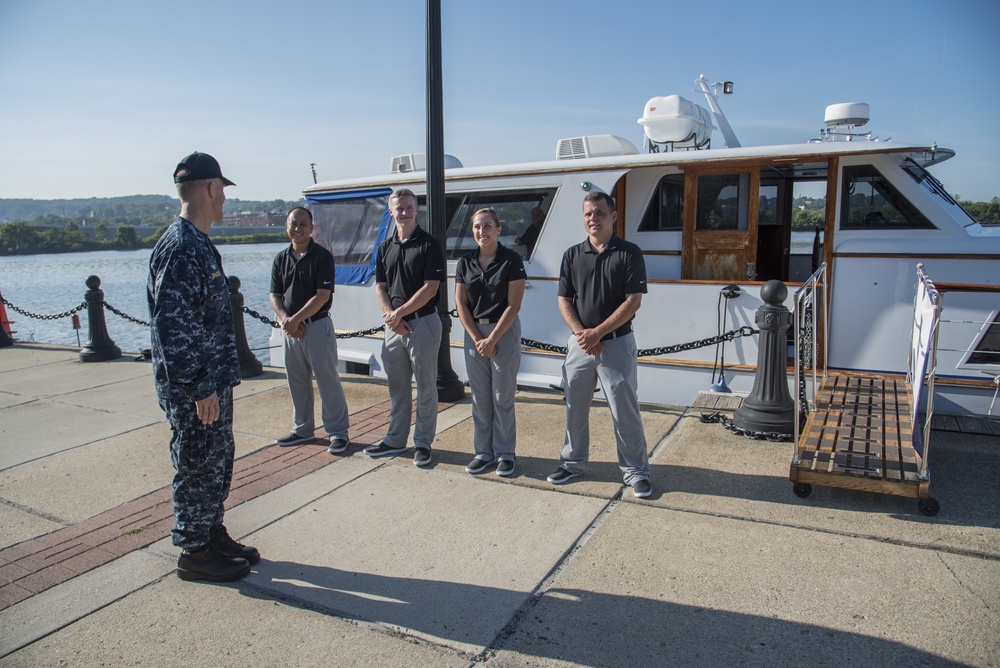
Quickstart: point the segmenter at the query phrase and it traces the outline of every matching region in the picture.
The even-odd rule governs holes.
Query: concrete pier
[[[591,415],[592,457],[585,476],[557,488],[544,479],[557,466],[565,419],[561,394],[519,391],[517,469],[512,478],[464,473],[473,454],[470,400],[441,406],[432,468],[413,467],[411,450],[396,458],[372,460],[360,450],[385,434],[389,397],[384,381],[350,375],[342,377],[352,417],[351,446],[342,456],[329,455],[321,441],[285,449],[272,444],[290,429],[291,409],[282,369],[267,368],[235,389],[237,459],[226,521],[233,536],[258,548],[264,558],[242,582],[220,585],[183,582],[173,575],[178,552],[171,544],[169,429],[156,403],[149,364],[126,354],[116,361],[82,364],[73,348],[21,343],[0,351],[0,667],[77,665],[306,666],[426,666],[999,665],[1000,644],[1000,422],[941,420],[931,439],[932,492],[943,508],[937,517],[923,517],[912,499],[817,487],[807,500],[794,496],[788,474],[792,444],[747,440],[697,418],[709,400],[691,398],[696,407],[643,406],[643,422],[651,453],[653,495],[640,501],[621,482],[607,405],[596,401]]]

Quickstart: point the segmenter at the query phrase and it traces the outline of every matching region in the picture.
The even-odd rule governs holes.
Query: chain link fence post
[[[250,349],[246,332],[244,316],[244,297],[239,291],[241,284],[240,278],[233,276],[228,277],[231,305],[233,315],[241,378],[249,378],[263,374],[263,366]]]
[[[121,350],[110,337],[107,330],[104,312],[104,294],[100,287],[101,282],[99,277],[92,275],[87,278],[86,283],[88,289],[84,297],[87,306],[88,322],[88,341],[80,352],[79,357],[82,362],[94,362],[114,360],[122,356]]]

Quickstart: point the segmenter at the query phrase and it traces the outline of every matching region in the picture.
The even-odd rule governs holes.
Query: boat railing
[[[819,377],[827,377],[828,339],[826,333],[828,322],[827,264],[823,262],[813,273],[794,293],[793,313],[794,331],[794,376],[797,395],[795,403],[794,436],[793,443],[797,444],[804,419],[813,405]],[[806,376],[811,376],[811,385],[807,385]],[[822,355],[818,354],[820,345],[822,345]]]
[[[986,341],[978,335],[984,331],[988,333],[992,327],[996,327],[998,309],[1000,309],[1000,300],[987,310],[988,316],[984,319],[967,320],[962,314],[956,319],[941,317],[940,323],[944,326],[946,345],[936,349],[940,353],[945,353],[946,367],[951,368],[951,361],[948,357],[957,358],[955,365],[972,361],[975,356],[981,357],[975,362],[982,364],[985,357],[985,365],[995,365],[1000,363],[1000,351],[995,350],[988,344],[983,343],[977,348],[976,341]],[[942,282],[934,284],[937,291],[941,296],[942,316],[944,296],[949,293],[963,294],[967,296],[1000,294],[1000,286],[993,284],[976,284]],[[995,369],[981,369],[982,373],[992,377],[992,382],[995,387],[992,400],[986,414],[992,416],[1000,389],[1000,376]],[[967,332],[971,326],[973,334]],[[960,305],[958,313],[962,313]],[[956,335],[955,331],[962,332]],[[969,342],[963,345],[962,341]]]
[[[914,441],[922,440],[919,474],[920,478],[926,478],[934,399],[934,386],[936,374],[938,336],[942,306],[940,294],[920,263],[917,267],[917,281],[914,302],[914,311],[907,368],[907,381],[911,389],[911,424],[915,427],[919,427],[919,433],[914,433]],[[924,420],[922,426],[918,421],[921,396],[926,383],[926,406]]]

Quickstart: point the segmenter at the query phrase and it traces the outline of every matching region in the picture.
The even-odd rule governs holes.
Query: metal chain
[[[267,324],[276,329],[281,327],[278,323],[245,306],[242,309],[243,312],[250,315],[254,318],[260,321],[265,324]]]
[[[384,330],[384,325],[380,325],[366,330],[348,332],[336,334],[336,338],[341,339],[352,338],[374,334]],[[280,324],[266,317],[248,307],[244,306],[241,310],[245,313],[276,329],[280,328]]]
[[[356,331],[336,334],[336,338],[341,339],[352,338],[369,335],[384,331],[385,325],[375,327],[361,331]]]
[[[637,350],[637,356],[644,357],[671,354],[709,346],[724,342],[732,341],[743,336],[750,336],[759,332],[748,325],[718,336],[686,343],[656,348]],[[529,339],[522,338],[520,343],[524,346],[557,353],[566,354],[567,348],[544,343]]]
[[[809,411],[808,399],[806,389],[806,378],[805,369],[812,366],[815,362],[812,358],[812,323],[813,313],[811,308],[807,308],[804,313],[803,324],[799,331],[799,360],[798,397],[800,421],[800,430],[804,427]]]
[[[791,441],[794,435],[775,432],[766,432],[747,429],[736,426],[734,422],[717,411],[709,414],[703,413],[699,414],[701,423],[720,423],[727,429],[733,433],[740,435],[752,440],[766,440],[774,442]]]
[[[108,310],[122,318],[128,321],[142,326],[149,327],[150,323],[131,316],[115,308],[105,301],[101,301],[102,305]]]
[[[43,320],[55,320],[70,316],[86,308],[87,302],[82,302],[79,306],[59,314],[48,315],[36,314],[26,311],[10,303],[6,298],[2,298],[3,304],[19,314],[31,318]]]
[[[744,326],[739,328],[714,337],[677,345],[658,348],[639,350],[638,355],[643,357],[648,356],[664,355],[691,350],[718,344],[724,342],[730,342],[738,338],[751,336],[760,332],[749,326]]]

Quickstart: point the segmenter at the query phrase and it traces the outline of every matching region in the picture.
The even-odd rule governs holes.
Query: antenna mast
[[[710,89],[708,83],[703,74],[696,81],[700,86],[705,97],[714,115],[725,140],[726,146],[730,148],[737,148],[742,146],[717,102],[717,92],[720,86],[725,94],[732,94],[732,82],[715,82],[710,85],[715,88],[715,93]]]

